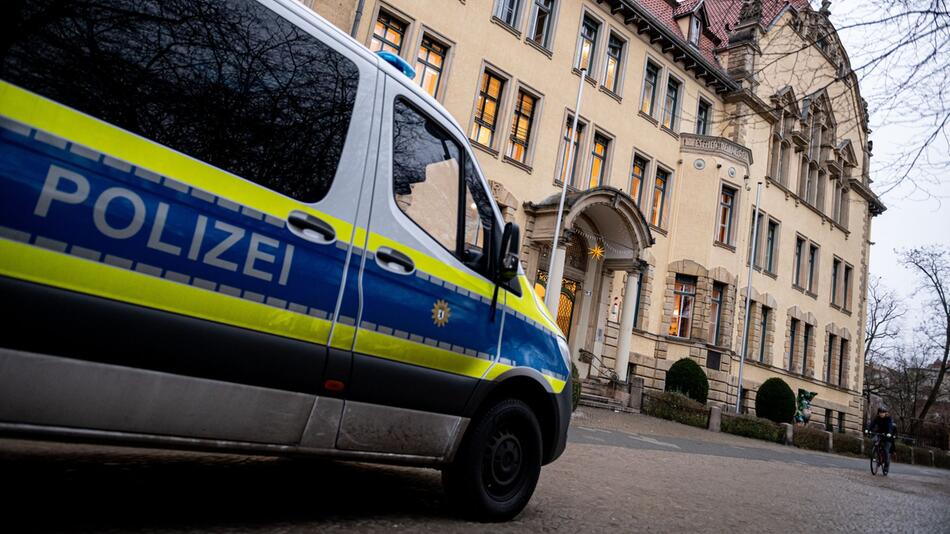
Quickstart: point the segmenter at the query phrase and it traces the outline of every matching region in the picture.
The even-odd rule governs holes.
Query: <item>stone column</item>
[[[615,363],[615,371],[619,379],[625,382],[627,378],[627,371],[631,338],[636,315],[635,307],[637,295],[639,291],[639,279],[637,271],[628,271],[625,285],[620,322],[620,328],[618,342],[617,357]]]
[[[545,304],[555,319],[557,318],[559,299],[562,287],[562,281],[566,257],[566,244],[559,243],[557,247],[552,252],[554,260],[551,270],[548,274],[548,280],[545,291]]]
[[[597,279],[601,271],[601,261],[590,258],[582,289],[583,294],[580,299],[581,303],[579,313],[576,314],[578,327],[571,344],[572,352],[576,354],[578,350],[586,348],[588,337],[588,333],[592,312],[594,309],[594,302],[596,298],[595,292]]]

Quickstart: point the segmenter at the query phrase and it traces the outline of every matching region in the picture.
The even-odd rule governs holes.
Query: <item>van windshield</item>
[[[360,71],[352,61],[254,0],[89,0],[82,2],[27,0],[14,9],[10,33],[0,37],[0,78],[9,82],[304,202],[318,202],[328,191],[341,157],[355,101]]]

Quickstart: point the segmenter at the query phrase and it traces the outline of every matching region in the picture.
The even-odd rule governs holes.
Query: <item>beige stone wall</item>
[[[492,19],[493,2],[486,0],[367,0],[356,39],[368,45],[378,9],[386,9],[409,23],[401,55],[413,64],[423,32],[436,36],[450,46],[439,99],[467,132],[471,125],[481,72],[486,66],[507,78],[499,112],[497,140],[491,148],[475,150],[486,177],[504,187],[510,206],[505,212],[531,235],[532,225],[520,203],[537,202],[559,191],[555,182],[563,125],[574,103],[580,76],[572,68],[583,13],[602,21],[596,68],[586,86],[581,116],[587,124],[581,145],[579,175],[586,176],[594,130],[612,138],[604,182],[627,192],[634,151],[651,159],[646,189],[657,164],[671,172],[664,218],[653,231],[656,242],[641,255],[650,266],[643,285],[642,307],[631,342],[631,364],[648,388],[663,388],[666,368],[679,357],[690,357],[707,367],[711,279],[727,282],[724,350],[718,370],[706,368],[711,380],[711,399],[724,405],[735,402],[747,266],[747,255],[755,181],[764,181],[761,208],[780,224],[775,274],[756,270],[752,278],[757,312],[765,302],[773,309],[765,339],[769,352],[765,363],[746,363],[745,384],[753,390],[769,376],[780,376],[793,386],[819,392],[815,405],[845,411],[852,424],[859,411],[862,366],[859,362],[870,227],[868,203],[851,191],[845,226],[832,222],[830,197],[826,192],[825,205],[816,210],[798,198],[799,152],[791,153],[787,187],[769,180],[771,141],[776,118],[768,109],[775,94],[789,85],[798,99],[825,89],[837,123],[835,143],[849,139],[858,165],[852,176],[864,177],[866,134],[860,120],[864,111],[855,88],[835,76],[837,66],[813,46],[793,55],[786,52],[803,48],[807,38],[793,27],[794,17],[788,12],[762,34],[757,50],[737,46],[720,55],[720,62],[751,70],[756,83],[749,84],[749,98],[722,97],[675,59],[597,1],[560,1],[549,52],[540,49],[526,40],[528,8],[522,14],[519,33]],[[648,59],[663,67],[657,104],[660,109],[668,75],[683,83],[679,122],[672,132],[659,126],[657,120],[639,113],[645,63]],[[671,280],[688,265],[701,276],[694,340],[668,339]],[[540,96],[528,165],[513,164],[504,158],[517,88],[521,86]],[[792,286],[795,235],[799,234],[820,245],[818,284],[813,296]],[[843,387],[823,383],[826,325],[846,330],[851,340]],[[788,327],[793,314],[813,319],[810,357],[805,374],[788,373]],[[608,30],[626,40],[621,89],[615,96],[601,86]],[[833,253],[854,266],[851,312],[831,307],[831,260]],[[721,185],[737,188],[733,242],[724,247],[713,243]],[[693,133],[699,96],[713,104],[712,136],[721,136],[737,143],[692,144],[687,134]],[[349,33],[357,0],[312,0],[314,9]],[[612,365],[619,331],[617,323],[605,323],[604,359]],[[538,250],[526,245],[524,260],[530,278],[539,266]],[[622,291],[623,275],[609,279],[608,303]],[[801,364],[802,339],[798,339],[795,360]],[[761,342],[754,327],[753,350]],[[610,308],[601,302],[599,314]]]

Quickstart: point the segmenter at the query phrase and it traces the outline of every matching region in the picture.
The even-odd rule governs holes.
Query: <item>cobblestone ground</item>
[[[901,532],[950,533],[950,471],[897,465],[887,479],[869,474],[866,461],[800,450],[704,431],[650,418],[581,409],[575,418],[567,451],[557,462],[545,468],[531,505],[515,520],[499,526],[460,522],[445,508],[437,471],[329,462],[94,447],[11,440],[0,441],[0,479],[7,490],[1,501],[0,527],[4,532],[45,531],[148,532],[358,532],[381,531],[430,532],[606,532],[610,531],[681,532]]]

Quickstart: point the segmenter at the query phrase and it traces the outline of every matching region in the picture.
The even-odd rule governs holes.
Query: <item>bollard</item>
[[[783,427],[784,431],[784,444],[791,447],[794,443],[794,428],[792,424],[788,423],[781,423],[781,427]]]
[[[715,432],[720,432],[721,422],[721,408],[718,406],[711,406],[709,416],[708,430]]]

